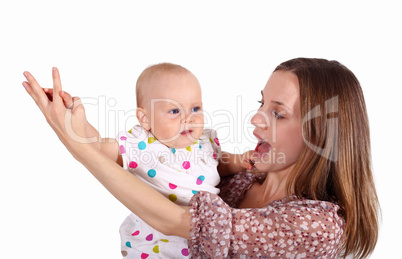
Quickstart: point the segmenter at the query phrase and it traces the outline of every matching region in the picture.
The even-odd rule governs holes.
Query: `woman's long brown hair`
[[[372,173],[369,125],[363,93],[358,80],[350,70],[338,62],[321,59],[297,58],[282,63],[274,70],[289,71],[297,75],[300,87],[301,114],[303,119],[302,130],[305,144],[287,184],[289,194],[293,191],[297,196],[310,199],[334,202],[340,206],[342,215],[346,221],[344,236],[344,256],[351,254],[356,258],[363,258],[369,256],[374,250],[378,238],[379,218],[379,204]]]

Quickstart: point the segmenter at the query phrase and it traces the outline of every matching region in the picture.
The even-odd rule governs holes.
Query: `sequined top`
[[[243,198],[245,193],[261,175],[245,172],[241,172],[222,184],[220,196],[205,192],[200,192],[192,198],[190,202],[192,218],[189,245],[191,258],[302,258],[338,258],[343,247],[342,239],[345,223],[343,218],[339,215],[340,207],[333,203],[306,199],[293,196],[274,201],[262,208],[240,209],[236,208],[239,202]]]

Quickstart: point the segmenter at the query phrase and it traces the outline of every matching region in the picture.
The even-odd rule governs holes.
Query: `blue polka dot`
[[[200,150],[202,147],[200,142],[199,147]]]
[[[194,190],[192,190],[192,192],[194,195],[198,193],[198,191]]]
[[[125,245],[130,248],[131,248],[131,243],[130,242],[126,242],[126,244]]]
[[[147,174],[148,174],[149,177],[154,178],[156,175],[156,171],[154,169],[150,169]]]
[[[138,147],[140,150],[144,150],[146,147],[146,143],[143,141],[142,141],[138,143]]]
[[[175,148],[171,148],[172,153],[175,154],[176,153],[176,149]]]
[[[200,179],[202,181],[206,180],[205,179],[205,176],[201,175],[197,178]]]

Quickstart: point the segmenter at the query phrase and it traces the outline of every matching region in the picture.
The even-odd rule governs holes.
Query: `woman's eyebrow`
[[[273,103],[277,105],[282,106],[289,110],[290,113],[291,109],[282,102],[280,101],[271,100],[271,103]],[[261,91],[261,94],[263,98],[264,96],[263,91]]]
[[[271,100],[271,103],[273,103],[277,105],[282,106],[288,110],[290,113],[292,110],[282,102],[273,100]]]

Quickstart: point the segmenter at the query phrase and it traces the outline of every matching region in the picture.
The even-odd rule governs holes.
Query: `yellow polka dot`
[[[155,253],[159,253],[159,247],[157,244],[153,249],[154,254]]]
[[[128,132],[131,134],[132,133],[132,129],[131,128]]]
[[[191,152],[191,146],[187,147],[186,146],[186,150]]]
[[[171,194],[168,196],[171,201],[174,202],[177,200],[177,196],[175,194]]]
[[[215,142],[210,138],[209,139],[211,143],[213,143]]]
[[[150,137],[149,139],[148,137],[148,143],[150,144],[154,142],[155,142],[155,138],[154,137]]]
[[[161,239],[160,241],[167,243],[170,241],[166,239]]]

